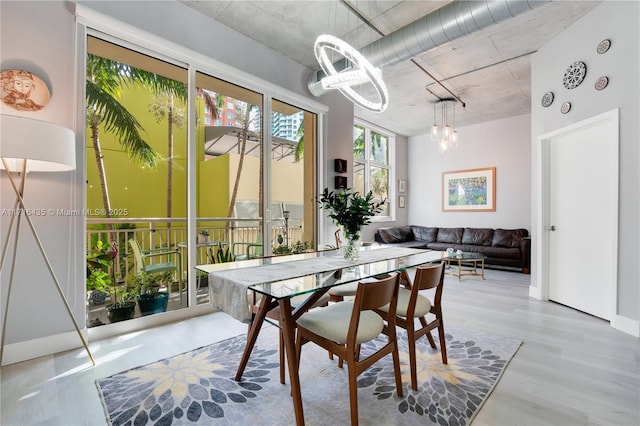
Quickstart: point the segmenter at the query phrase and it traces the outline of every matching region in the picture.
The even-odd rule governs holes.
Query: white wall
[[[491,122],[459,128],[459,146],[441,157],[437,144],[431,142],[429,134],[410,137],[408,147],[408,167],[409,171],[408,184],[408,223],[414,225],[450,227],[525,228],[531,230],[530,167],[531,162],[530,145],[530,115],[523,115]],[[496,166],[496,212],[443,212],[441,199],[442,195],[442,172],[482,168]]]
[[[538,169],[540,165],[538,136],[617,108],[620,112],[619,203],[618,315],[623,324],[628,324],[638,334],[638,320],[640,316],[640,271],[637,266],[640,255],[640,149],[639,145],[640,135],[640,82],[640,36],[638,28],[640,21],[640,2],[606,1],[600,5],[545,46],[532,56],[532,157],[532,180],[533,186],[532,213],[533,235],[537,236],[544,231],[537,227],[539,201],[537,194]],[[587,64],[586,78],[580,86],[571,90],[562,87],[562,77],[569,64],[579,60]],[[539,273],[536,269],[538,244],[537,238],[532,238],[532,285],[536,285]],[[554,102],[549,108],[543,108],[540,103],[541,96],[548,91],[552,91],[556,94]],[[601,75],[609,76],[610,84],[600,92],[594,89],[594,82]],[[596,47],[600,41],[609,38],[613,43],[607,53],[601,55],[596,53]],[[572,105],[571,111],[564,115],[559,112],[560,104],[569,100]],[[594,246],[587,249],[598,249],[597,240],[598,236],[594,236]]]
[[[1,1],[0,5],[1,25],[1,69],[23,69],[35,73],[47,83],[51,92],[51,100],[48,106],[37,112],[26,113],[3,108],[2,114],[20,115],[65,126],[75,130],[75,31],[73,16],[66,10],[64,2],[21,2]],[[23,219],[21,229],[6,334],[4,363],[16,361],[21,347],[14,343],[23,342],[22,347],[28,347],[32,357],[67,348],[69,344],[79,347],[80,341],[27,224]],[[51,215],[43,217],[31,216],[46,252],[77,321],[84,327],[85,309],[83,227],[82,218]],[[78,181],[82,176],[81,148],[84,144],[84,134],[79,133],[77,145],[77,171],[60,173],[32,173],[28,175],[25,197],[27,207],[33,209],[73,209],[78,207]],[[15,197],[5,173],[0,171],[0,209],[12,209]],[[0,275],[2,309],[6,303],[11,265],[11,250]],[[0,221],[0,234],[4,245],[11,216],[3,214]],[[47,342],[44,347],[33,342],[41,337],[62,334],[72,331],[70,335]]]

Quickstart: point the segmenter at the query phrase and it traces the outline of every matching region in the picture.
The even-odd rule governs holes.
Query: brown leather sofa
[[[395,244],[407,247],[424,248],[443,251],[449,248],[466,252],[482,253],[485,257],[485,265],[516,268],[524,273],[528,274],[530,270],[531,241],[527,229],[455,228],[443,228],[412,225],[380,228],[375,232],[375,241],[384,244]]]

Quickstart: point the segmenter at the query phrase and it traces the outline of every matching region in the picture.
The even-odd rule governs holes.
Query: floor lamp
[[[3,270],[9,244],[14,230],[13,253],[10,270],[9,283],[2,327],[2,338],[0,350],[0,366],[3,360],[7,320],[14,275],[21,221],[23,217],[27,222],[62,300],[93,365],[95,362],[84,337],[76,321],[29,214],[27,214],[24,199],[25,180],[28,172],[59,172],[75,170],[75,133],[69,129],[55,124],[27,118],[2,114],[0,118],[0,169],[5,170],[16,197],[11,218],[0,261],[0,272]],[[18,183],[16,174],[20,177]]]

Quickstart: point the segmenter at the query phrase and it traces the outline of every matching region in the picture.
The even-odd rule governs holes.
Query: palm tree
[[[150,85],[155,94],[148,106],[149,111],[155,116],[157,124],[167,117],[167,163],[168,167],[167,176],[167,195],[166,214],[167,218],[172,218],[172,202],[173,164],[174,150],[173,129],[174,125],[180,127],[186,122],[186,110],[175,105],[175,97],[181,101],[186,102],[188,95],[186,85],[174,80],[167,79],[163,77],[159,77],[155,80],[161,84],[157,84],[153,81],[146,81],[145,84]],[[213,119],[219,118],[224,100],[220,94],[216,93],[212,96],[209,92],[200,88],[196,88],[196,96],[203,99],[206,105],[211,112]],[[171,223],[167,222],[167,230],[171,229]],[[170,243],[170,232],[167,232],[168,236],[168,243]]]
[[[184,108],[180,108],[176,106],[174,101],[175,97],[174,93],[167,93],[163,92],[153,96],[151,101],[148,106],[149,110],[155,117],[158,124],[166,117],[167,121],[167,191],[166,215],[168,219],[172,217],[172,197],[174,142],[174,134],[173,130],[174,126],[182,127],[186,120],[186,113]],[[170,242],[170,233],[171,223],[167,222],[168,245]],[[186,97],[186,90],[178,91],[178,95],[183,92]],[[180,83],[183,88],[185,86]]]
[[[242,131],[239,135],[240,153],[238,168],[235,179],[227,216],[232,217],[238,190],[245,156],[246,156],[246,148],[249,130],[249,127],[252,121],[251,117],[251,113],[258,105],[248,104],[244,113],[238,117],[242,124]]]
[[[302,160],[304,155],[304,118],[300,123],[296,133],[296,137],[298,138],[298,142],[294,150],[294,162],[298,162]]]
[[[134,164],[155,168],[159,154],[146,142],[142,136],[143,128],[136,119],[119,101],[120,90],[133,82],[145,83],[154,79],[152,74],[115,61],[94,55],[88,53],[86,71],[86,86],[87,120],[90,130],[98,172],[106,218],[112,218],[112,212],[100,139],[100,126],[104,127],[105,132],[114,134],[118,142]],[[109,224],[108,228],[113,229]]]

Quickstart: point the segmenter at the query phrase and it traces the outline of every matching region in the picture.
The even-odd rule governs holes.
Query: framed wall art
[[[399,179],[398,182],[398,192],[401,193],[405,193],[406,191],[406,181],[403,179]]]
[[[494,212],[496,209],[495,197],[496,187],[496,167],[485,168],[443,172],[442,175],[442,210],[445,212]]]
[[[406,202],[405,197],[404,195],[400,195],[398,201],[398,207],[401,208],[405,208]]]

